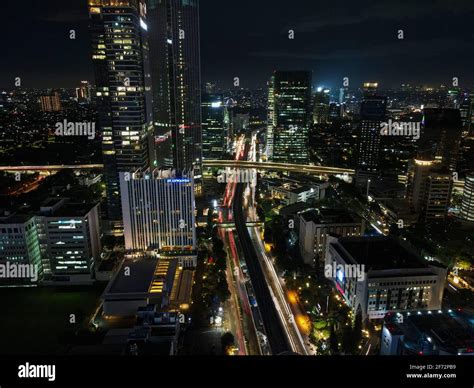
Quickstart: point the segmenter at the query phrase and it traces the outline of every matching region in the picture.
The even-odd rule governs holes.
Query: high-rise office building
[[[204,94],[202,98],[202,127],[203,149],[203,159],[221,159],[224,152],[226,142],[225,123],[225,107],[223,101],[223,96],[218,94]]]
[[[91,97],[92,90],[91,86],[88,81],[80,81],[80,86],[76,88],[76,98],[78,102],[90,102],[92,95]]]
[[[313,119],[313,124],[323,124],[328,122],[329,118],[330,90],[328,89],[318,88],[316,93],[314,95]]]
[[[14,263],[28,264],[35,265],[40,271],[41,267],[41,255],[37,227],[33,216],[21,215],[10,215],[8,216],[0,217],[0,261],[8,261]]]
[[[42,253],[44,276],[44,281],[57,281],[71,284],[78,283],[89,283],[93,281],[94,269],[95,264],[99,261],[102,251],[100,238],[99,203],[73,203],[67,198],[51,198],[42,204],[39,215],[36,217],[36,221]]]
[[[449,109],[425,108],[423,112],[423,123],[420,138],[418,142],[418,153],[420,157],[436,158],[441,161],[442,165],[452,171],[456,171],[456,166],[459,156],[460,145],[462,133],[462,121],[459,109]]]
[[[153,150],[150,144],[152,124],[151,98],[147,35],[147,14],[144,0],[89,0],[90,27],[92,43],[92,56],[95,74],[98,121],[102,139],[104,174],[107,191],[108,218],[112,221],[121,221],[119,182],[118,172],[126,172],[148,167],[151,163],[149,152]]]
[[[39,97],[39,101],[41,106],[41,110],[44,112],[59,112],[63,109],[62,108],[60,97],[58,92],[55,92],[50,95],[46,95],[42,96]]]
[[[407,177],[407,199],[409,203],[425,222],[433,222],[442,221],[445,219],[450,202],[453,184],[453,180],[452,176],[441,164],[439,160],[422,160],[416,159],[411,161],[410,160]]]
[[[200,74],[200,44],[199,21],[199,5],[198,0],[148,0],[149,34],[154,114],[157,163],[158,167],[172,167],[182,170],[194,170],[195,178],[198,186],[202,173],[201,95]]]
[[[474,222],[474,171],[466,175],[463,194],[461,206],[461,217],[466,220]]]
[[[364,172],[376,172],[379,165],[379,158],[381,137],[380,133],[381,123],[385,120],[386,116],[387,101],[385,97],[377,95],[377,83],[364,83],[364,97],[360,109],[360,129],[359,150],[357,168]]]
[[[120,181],[122,197],[122,205],[124,225],[125,247],[127,251],[140,254],[145,253],[162,257],[178,257],[184,266],[195,266],[196,262],[195,200],[194,187],[194,178],[191,171],[181,173],[175,170],[167,169],[156,169],[152,171],[148,170],[144,171],[137,171],[133,173],[120,173]]]
[[[305,71],[276,71],[270,83],[273,88],[273,106],[269,107],[273,115],[273,153],[272,160],[276,162],[308,164],[308,147],[309,127],[311,119],[311,101],[312,77],[311,72]]]
[[[271,160],[273,156],[274,134],[274,129],[276,125],[274,98],[274,76],[272,76],[268,83],[268,99],[267,120],[266,143],[266,150],[265,152],[267,160]]]

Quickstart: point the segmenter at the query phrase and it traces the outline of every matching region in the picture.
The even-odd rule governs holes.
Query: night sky
[[[224,87],[230,86],[234,77],[240,77],[241,86],[251,88],[264,85],[274,69],[313,70],[313,84],[339,88],[343,77],[349,77],[353,87],[366,80],[378,80],[382,87],[392,87],[402,83],[433,84],[448,83],[455,76],[460,78],[460,87],[474,86],[474,0],[366,0],[362,1],[348,0],[327,1],[313,0],[201,0],[201,49],[203,82],[212,81]],[[89,47],[87,0],[0,0],[1,45],[0,66],[0,88],[12,88],[16,76],[22,77],[23,87],[75,87],[81,78],[93,81]],[[69,29],[76,29],[76,40],[69,40]],[[397,31],[404,29],[405,40],[397,40]],[[288,39],[289,29],[295,30],[295,40]]]

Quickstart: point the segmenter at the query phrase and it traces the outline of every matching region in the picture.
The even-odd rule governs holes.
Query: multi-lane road
[[[253,246],[246,224],[246,217],[244,213],[243,198],[246,184],[240,183],[236,187],[233,208],[237,234],[240,242],[253,288],[265,329],[270,348],[273,355],[284,353],[292,350],[287,338],[285,331],[282,326],[275,304],[269,289],[257,255]]]

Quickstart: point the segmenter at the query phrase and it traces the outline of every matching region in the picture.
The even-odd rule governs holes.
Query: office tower
[[[463,96],[462,98],[462,93],[460,89],[458,88],[454,88],[449,90],[448,90],[446,98],[446,104],[448,108],[451,108],[458,109],[461,103]]]
[[[303,71],[276,71],[270,84],[273,84],[273,118],[274,122],[273,131],[273,155],[272,160],[275,162],[308,164],[308,144],[309,128],[311,117],[311,89],[312,77],[311,72]]]
[[[11,216],[0,217],[0,262],[8,262],[18,264],[25,264],[34,265],[37,269],[39,276],[42,274],[42,268],[40,244],[34,216],[20,215],[9,215]]]
[[[456,171],[456,166],[459,156],[459,152],[462,133],[462,122],[459,109],[449,109],[425,108],[423,112],[423,120],[421,134],[418,144],[418,156],[425,158],[435,158],[440,160],[443,166],[452,171]]]
[[[80,85],[76,90],[76,98],[78,102],[90,102],[91,100],[91,96],[92,90],[91,86],[88,81],[81,81]]]
[[[360,130],[359,149],[357,169],[363,172],[376,172],[379,165],[379,158],[381,135],[380,136],[381,123],[385,121],[386,115],[387,102],[386,97],[377,95],[377,83],[364,83],[364,95],[360,110]]]
[[[431,170],[440,163],[433,160],[428,160],[414,159],[409,162],[407,174],[406,197],[409,203],[417,213],[421,213],[424,206],[426,195],[426,182]]]
[[[313,119],[313,124],[323,124],[328,122],[329,118],[330,90],[328,89],[324,89],[320,87],[317,91],[314,96]]]
[[[218,94],[204,94],[202,98],[202,128],[203,150],[203,159],[221,159],[223,155],[226,142],[225,123],[224,124],[225,114],[225,107],[223,103],[223,96]]]
[[[339,89],[339,96],[338,101],[340,105],[345,104],[348,98],[349,93],[347,87],[344,87]]]
[[[343,110],[343,107],[338,103],[330,103],[329,108],[329,122],[332,122],[341,118]]]
[[[424,213],[425,222],[431,222],[444,221],[446,217],[451,197],[453,185],[453,179],[451,173],[440,171],[438,172],[434,171],[429,174],[426,203]]]
[[[51,198],[42,204],[39,212],[29,215],[14,215],[7,217],[0,217],[0,260],[5,260],[15,263],[36,265],[40,282],[58,282],[69,284],[90,283],[93,279],[95,263],[100,259],[101,249],[99,219],[99,204],[73,203],[67,198]]]
[[[464,188],[461,206],[461,218],[470,221],[474,221],[474,172],[470,172],[472,173],[467,174],[465,179]]]
[[[36,218],[36,223],[42,250],[42,257],[44,272],[44,281],[59,282],[72,284],[89,283],[93,281],[95,263],[99,261],[102,250],[100,238],[99,203],[75,203],[66,198],[51,198],[41,205],[39,214]]]
[[[191,171],[181,173],[176,170],[155,169],[155,170],[137,171],[131,174],[127,173],[120,173],[120,181],[122,197],[122,205],[124,225],[125,246],[127,251],[154,255],[158,254],[162,257],[179,257],[183,266],[195,266],[196,262],[195,202],[194,191],[194,179]]]
[[[469,115],[468,120],[469,130],[468,135],[473,136],[474,134],[474,93],[470,93],[469,96],[469,102],[470,100],[469,109]]]
[[[431,222],[444,221],[445,219],[450,202],[453,184],[453,179],[451,174],[436,160],[422,160],[416,159],[411,161],[410,160],[407,177],[407,198],[409,203],[425,222]]]
[[[470,129],[471,109],[471,98],[470,94],[466,92],[467,93],[462,93],[461,100],[460,104],[459,105],[460,116],[462,123],[462,132],[468,134]]]
[[[182,170],[194,170],[196,184],[199,185],[202,173],[201,95],[200,74],[200,44],[199,21],[199,7],[198,0],[148,0],[149,31],[150,53],[153,94],[153,110],[155,126],[155,135],[159,143],[156,150],[158,167],[172,167]]]
[[[274,101],[275,103],[274,96],[274,83],[276,77],[272,76],[268,83],[268,99],[267,120],[266,143],[266,149],[265,153],[267,158],[267,160],[271,160],[273,156],[274,134],[274,129],[276,125],[275,108]]]
[[[327,241],[325,263],[325,270],[328,268],[332,271],[325,271],[326,276],[332,283],[354,313],[361,312],[363,319],[375,320],[384,318],[386,314],[395,311],[426,310],[437,309],[441,307],[443,295],[447,274],[447,269],[435,264],[426,261],[402,241],[391,237],[348,237],[328,236]]]
[[[299,222],[299,246],[302,258],[305,263],[318,268],[322,268],[325,260],[326,246],[326,240],[330,233],[337,233],[340,237],[355,236],[361,236],[364,232],[364,222],[361,218],[346,210],[341,209],[323,208],[311,209],[298,214]]]
[[[60,97],[58,92],[54,92],[53,94],[49,95],[40,96],[39,101],[41,106],[41,110],[44,112],[58,112],[62,110],[61,102]]]
[[[95,74],[98,122],[102,137],[102,144],[105,180],[106,184],[108,217],[110,221],[121,221],[119,182],[118,173],[125,172],[147,167],[152,163],[149,153],[152,124],[149,65],[148,56],[146,6],[142,0],[89,0],[89,11],[92,46],[92,56]]]

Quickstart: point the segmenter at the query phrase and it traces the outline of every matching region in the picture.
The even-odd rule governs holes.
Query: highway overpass
[[[254,169],[270,171],[284,171],[306,173],[316,175],[347,175],[352,176],[356,174],[354,169],[323,166],[307,165],[268,162],[235,161],[233,160],[205,160],[202,165],[206,168],[227,168]],[[83,164],[79,165],[50,165],[36,166],[32,165],[28,166],[0,166],[0,171],[9,172],[24,172],[57,171],[65,169],[80,169],[84,170],[91,169],[103,169],[103,164]],[[462,190],[464,186],[464,181],[459,180],[454,182],[455,188]],[[399,182],[403,183],[406,182],[406,175],[399,175]]]

